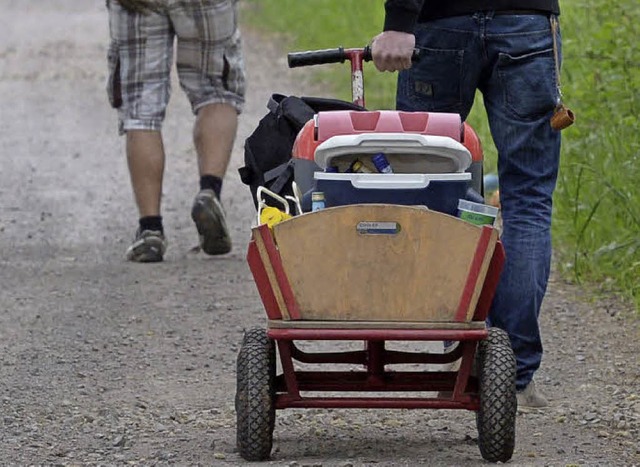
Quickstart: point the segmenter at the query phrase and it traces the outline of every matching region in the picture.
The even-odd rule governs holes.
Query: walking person
[[[170,78],[175,44],[177,70],[180,84],[191,104],[195,117],[193,139],[197,155],[200,189],[195,198],[191,213],[199,235],[201,250],[210,255],[229,253],[232,245],[220,199],[220,194],[236,134],[238,118],[244,103],[245,80],[240,33],[237,22],[237,0],[205,0],[197,1],[161,0],[107,0],[111,41],[108,54],[109,76],[107,88],[110,104],[118,110],[120,134],[126,134],[126,153],[133,191],[139,214],[139,223],[134,241],[126,252],[127,259],[136,262],[162,262],[167,245],[161,213],[161,201],[165,156],[162,134],[162,125],[170,94]]]
[[[519,407],[545,407],[548,401],[536,386],[533,378],[541,363],[543,351],[538,319],[550,272],[552,198],[559,168],[560,132],[551,128],[550,119],[559,101],[557,69],[560,63],[560,36],[557,20],[559,13],[558,0],[467,0],[458,2],[442,0],[386,0],[386,14],[383,32],[374,38],[372,48],[374,63],[380,71],[400,71],[397,84],[397,109],[408,111],[455,112],[467,119],[477,90],[482,93],[492,136],[498,151],[498,167],[503,229],[501,238],[506,252],[506,261],[489,316],[490,324],[508,332],[517,360],[516,390]],[[411,58],[414,47],[420,50],[419,60],[412,65]]]

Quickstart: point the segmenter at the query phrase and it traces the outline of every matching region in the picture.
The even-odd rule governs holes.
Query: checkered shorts
[[[173,59],[174,41],[177,45],[176,61],[180,85],[188,97],[194,113],[207,104],[224,103],[233,105],[240,114],[244,103],[245,81],[241,37],[237,22],[237,0],[160,0],[161,8],[156,12],[145,14],[130,14],[115,1],[108,1],[111,42],[108,53],[109,74],[107,90],[111,105],[119,111],[120,133],[133,129],[160,130],[163,122],[171,91],[171,70]]]

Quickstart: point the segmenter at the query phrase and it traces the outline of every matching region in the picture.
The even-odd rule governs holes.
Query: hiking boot
[[[213,190],[207,189],[200,191],[195,198],[192,209],[191,216],[196,225],[200,240],[200,246],[204,252],[210,255],[218,255],[227,253],[231,251],[231,239],[228,231],[222,206]]]
[[[126,252],[126,257],[129,261],[145,263],[155,262],[159,262],[163,261],[163,256],[167,247],[167,243],[162,232],[153,230],[137,230],[135,239]]]
[[[538,409],[547,407],[549,404],[548,400],[538,391],[533,380],[524,388],[524,389],[516,393],[518,409]]]

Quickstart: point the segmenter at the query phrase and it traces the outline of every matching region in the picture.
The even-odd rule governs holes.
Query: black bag
[[[325,98],[286,96],[279,94],[273,94],[268,102],[269,113],[262,118],[254,131],[245,141],[245,166],[239,169],[240,177],[243,183],[249,185],[256,210],[257,208],[256,191],[260,185],[281,196],[293,195],[292,184],[294,178],[294,172],[292,156],[292,150],[295,139],[298,133],[302,128],[317,112],[331,110],[354,110],[361,111],[365,108],[349,102]],[[264,200],[269,204],[272,200]]]

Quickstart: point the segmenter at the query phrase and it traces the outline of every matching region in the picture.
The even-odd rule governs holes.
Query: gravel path
[[[77,0],[0,0],[0,159],[0,465],[243,465],[235,449],[235,360],[243,328],[264,324],[264,312],[244,258],[253,209],[248,190],[239,180],[236,169],[242,164],[242,143],[264,114],[269,93],[310,94],[301,71],[287,71],[284,54],[263,38],[245,31],[249,94],[223,196],[235,244],[232,254],[212,259],[192,250],[198,239],[188,213],[197,185],[195,158],[190,139],[192,116],[177,85],[164,131],[168,151],[164,211],[170,246],[165,263],[152,266],[125,263],[122,256],[135,230],[135,213],[123,151],[123,140],[117,136],[115,115],[107,105],[104,89],[107,19],[103,3]],[[581,303],[582,292],[553,280],[541,319],[547,352],[537,382],[554,402],[547,411],[520,414],[513,465],[640,465],[640,330],[637,320],[615,303]],[[481,465],[473,413],[452,411],[294,410],[278,412],[272,465]]]

